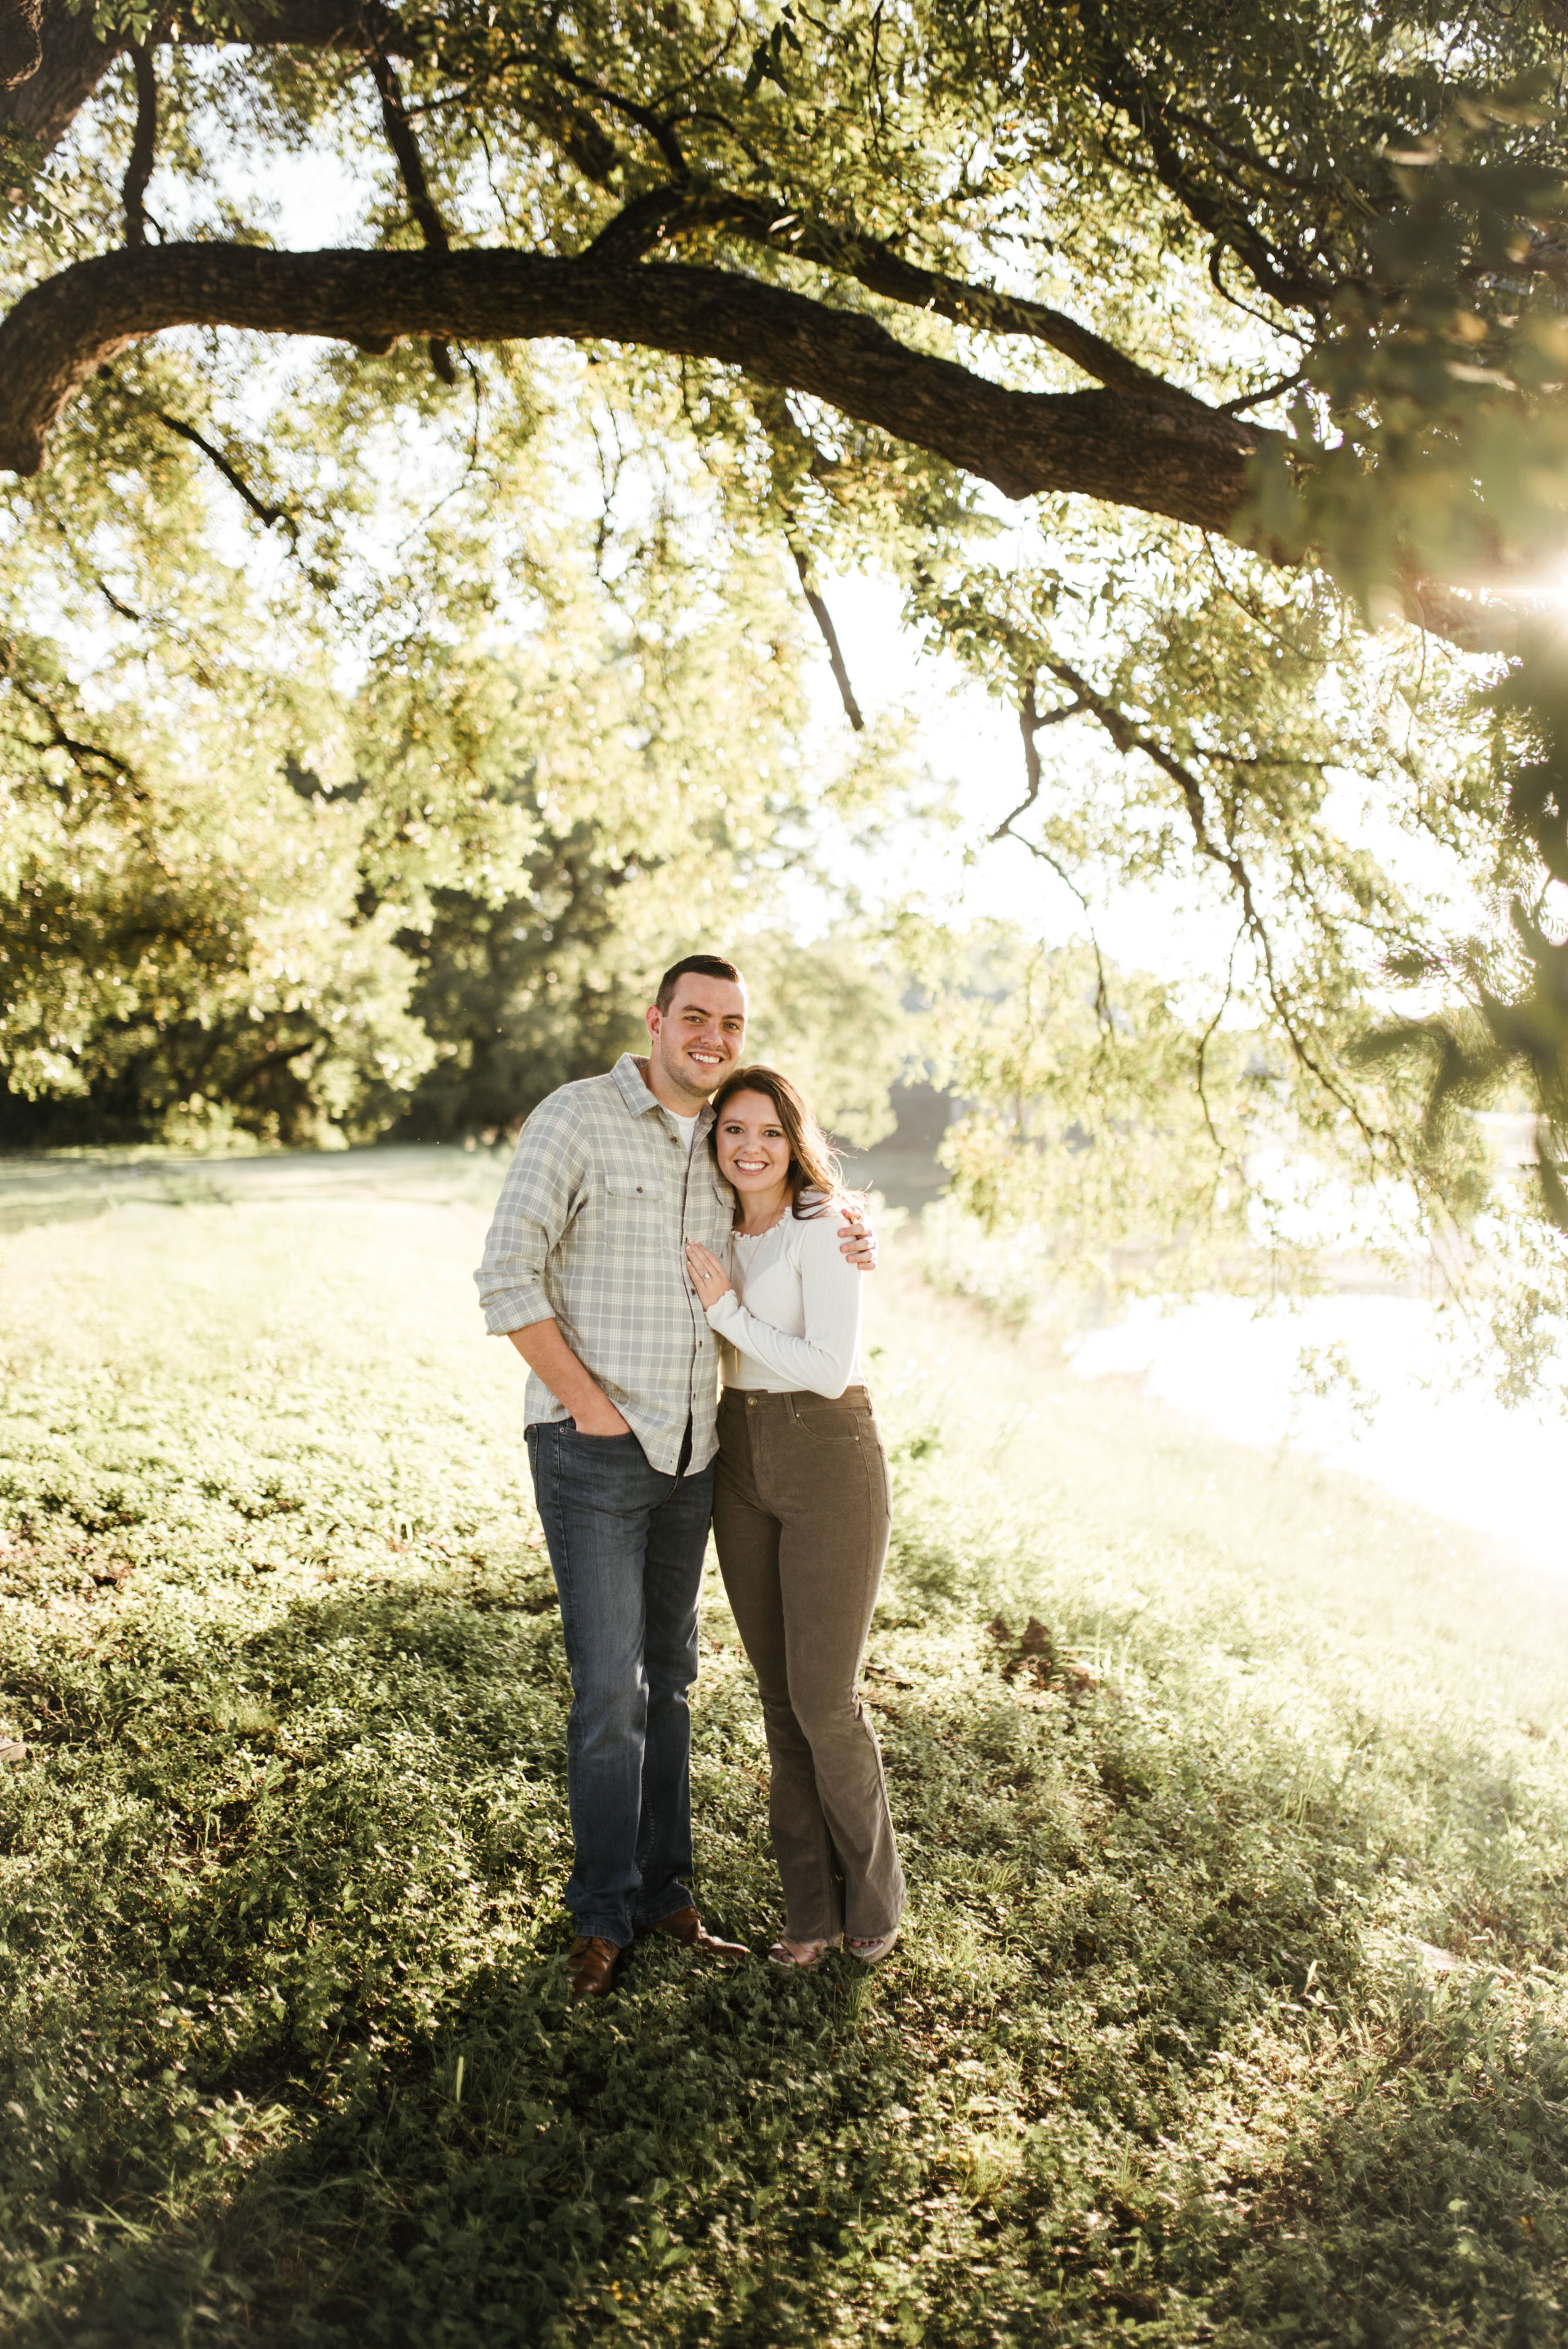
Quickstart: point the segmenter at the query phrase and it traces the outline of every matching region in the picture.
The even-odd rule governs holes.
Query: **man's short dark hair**
[[[745,987],[745,981],[738,968],[727,959],[713,955],[696,954],[679,960],[665,972],[659,984],[655,999],[656,1007],[662,1015],[669,1010],[675,999],[678,981],[686,975],[695,975],[725,980]]]

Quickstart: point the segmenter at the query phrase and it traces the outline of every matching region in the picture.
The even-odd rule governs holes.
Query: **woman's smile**
[[[791,1159],[790,1143],[775,1102],[764,1093],[738,1091],[725,1102],[714,1130],[718,1167],[744,1200],[746,1228],[757,1229],[776,1216],[788,1201]]]

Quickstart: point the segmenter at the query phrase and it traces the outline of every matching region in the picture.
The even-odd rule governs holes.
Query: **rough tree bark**
[[[1016,499],[1047,491],[1074,491],[1221,532],[1231,524],[1243,498],[1248,462],[1260,431],[1192,404],[1110,389],[1037,395],[1002,388],[952,362],[910,350],[872,320],[729,272],[663,264],[622,267],[481,249],[450,254],[341,251],[292,254],[211,243],[109,254],[75,265],[26,294],[0,326],[0,467],[28,475],[41,468],[51,425],[93,370],[141,336],[191,323],[336,338],[381,353],[409,335],[480,341],[547,336],[621,342],[731,364],[765,381],[817,397],[851,417],[938,455]]]

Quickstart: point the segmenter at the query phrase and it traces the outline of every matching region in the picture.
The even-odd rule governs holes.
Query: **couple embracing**
[[[786,1916],[769,1961],[784,1969],[812,1970],[839,1945],[872,1965],[894,1944],[904,1889],[875,1737],[856,1688],[888,1542],[887,1465],[860,1365],[861,1273],[875,1266],[874,1237],[838,1188],[831,1154],[798,1091],[775,1071],[743,1063],[748,990],[731,962],[699,954],[673,966],[646,1015],[649,1052],[553,1092],[527,1119],[499,1200],[477,1280],[489,1330],[508,1336],[528,1365],[527,1443],[538,1509],[555,1578],[573,1686],[566,1771],[575,1862],[564,1896],[576,1927],[566,1967],[574,1997],[604,1995],[633,1938],[659,1932],[706,1956],[742,1959],[748,1951],[707,1933],[693,1900],[687,1692],[696,1674],[699,1587],[710,1524],[728,1598],[759,1685],[771,1766],[770,1824]]]

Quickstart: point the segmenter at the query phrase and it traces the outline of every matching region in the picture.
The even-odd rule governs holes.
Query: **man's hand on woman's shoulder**
[[[862,1209],[847,1206],[843,1209],[843,1219],[839,1227],[841,1252],[849,1262],[862,1271],[872,1271],[877,1268],[877,1238],[874,1226],[868,1214]]]

